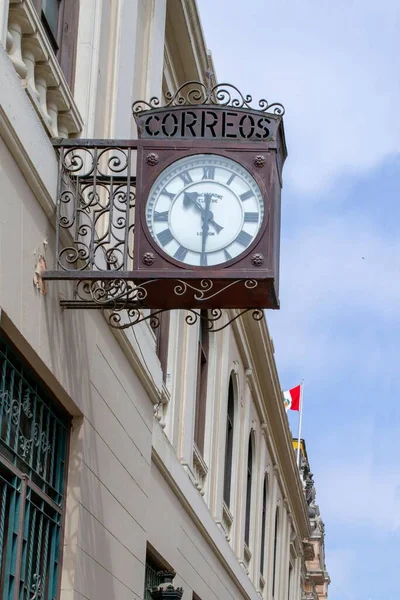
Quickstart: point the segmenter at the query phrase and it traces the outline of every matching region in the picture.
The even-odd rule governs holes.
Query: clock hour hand
[[[200,194],[196,192],[184,192],[184,196],[183,205],[186,207],[192,204],[202,213],[202,218],[205,219],[206,212],[204,207],[202,205],[197,199]],[[207,213],[212,217],[205,220],[212,224],[217,232],[218,233],[224,228],[218,224],[213,218],[213,213],[208,210]],[[210,197],[210,203],[212,194],[208,194]]]

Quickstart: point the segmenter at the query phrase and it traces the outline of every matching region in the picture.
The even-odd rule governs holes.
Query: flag
[[[290,410],[294,410],[299,411],[300,409],[301,387],[301,384],[287,391],[283,392],[284,399],[284,403],[286,411]]]

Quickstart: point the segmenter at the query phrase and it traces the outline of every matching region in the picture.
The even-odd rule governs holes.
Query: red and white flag
[[[286,411],[291,410],[300,411],[301,393],[301,384],[293,388],[288,391],[283,392],[284,399],[284,403]]]

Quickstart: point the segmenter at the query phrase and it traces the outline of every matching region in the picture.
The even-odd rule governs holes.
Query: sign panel
[[[172,107],[148,111],[135,115],[139,138],[146,139],[197,139],[251,141],[270,142],[274,140],[280,119],[273,115],[255,111],[248,111],[241,109],[236,110],[231,107],[206,106],[199,107]]]

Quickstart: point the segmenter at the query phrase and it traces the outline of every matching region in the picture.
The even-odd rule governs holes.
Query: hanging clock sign
[[[201,83],[195,90],[192,82],[186,96],[182,96],[182,87],[162,109],[155,103],[136,103],[133,107],[140,143],[138,147],[135,222],[134,269],[140,280],[157,279],[157,285],[147,285],[146,305],[155,308],[278,308],[279,239],[280,235],[280,197],[283,163],[286,157],[281,105],[269,106],[264,100],[260,101],[261,110],[254,110],[248,105],[252,98],[240,96],[234,99],[226,84],[209,89]]]

